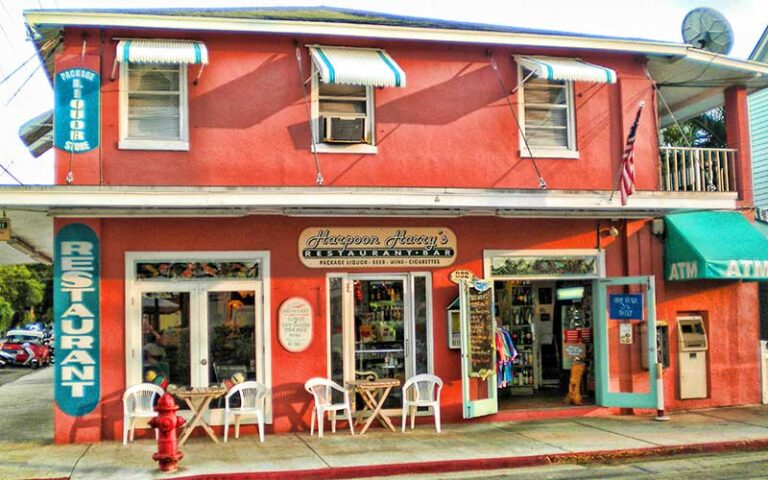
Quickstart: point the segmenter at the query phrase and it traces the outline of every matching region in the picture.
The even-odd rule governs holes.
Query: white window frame
[[[378,150],[376,144],[374,87],[370,86],[365,86],[366,90],[366,137],[370,139],[370,143],[354,144],[334,144],[322,142],[320,136],[320,110],[319,101],[320,75],[313,61],[312,63],[311,88],[311,116],[312,134],[314,139],[312,152],[323,153],[370,154],[376,154]]]
[[[136,263],[144,261],[194,261],[198,260],[239,261],[246,259],[259,262],[259,279],[246,279],[241,283],[261,282],[261,312],[256,312],[256,328],[261,327],[262,336],[256,335],[255,340],[261,339],[261,357],[263,361],[263,383],[269,392],[265,401],[265,423],[272,424],[273,400],[271,393],[272,368],[271,343],[271,296],[270,251],[174,251],[172,252],[126,252],[124,276],[125,284],[125,316],[124,320],[125,346],[125,388],[142,382],[141,367],[137,360],[141,347],[142,338],[140,321],[141,315],[141,293],[147,291],[191,291],[197,289],[193,282],[188,282],[189,286],[185,285],[185,281],[161,280],[146,280],[140,281],[136,279]],[[211,409],[209,417],[211,425],[223,425],[223,410]],[[239,281],[235,279],[209,280],[210,286],[234,285]],[[192,309],[199,309],[199,300],[196,307],[193,299]],[[258,358],[260,345],[256,345],[255,352]]]
[[[565,81],[567,120],[567,131],[568,147],[538,147],[530,144],[531,152],[526,148],[524,139],[525,131],[525,84],[524,67],[517,63],[517,75],[519,86],[517,90],[518,96],[518,113],[520,120],[519,143],[519,153],[521,157],[526,158],[534,157],[539,158],[556,158],[579,159],[579,153],[576,142],[576,134],[574,81]]]
[[[120,62],[119,85],[119,137],[118,148],[129,150],[154,150],[189,151],[188,104],[188,69],[186,64],[168,64],[175,65],[179,68],[179,107],[180,135],[179,139],[144,139],[128,137],[128,118],[129,62]],[[135,64],[138,66],[143,64]]]

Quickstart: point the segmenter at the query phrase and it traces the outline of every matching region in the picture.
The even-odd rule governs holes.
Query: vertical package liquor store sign
[[[100,296],[99,288],[100,268],[99,240],[91,228],[82,224],[71,224],[62,228],[55,237],[54,296],[55,342],[54,393],[55,402],[64,413],[71,416],[82,416],[88,414],[98,405],[100,397]]]
[[[75,153],[83,153],[98,147],[99,143],[100,87],[100,76],[97,72],[87,69],[78,67],[65,70],[57,73],[54,78],[55,85],[54,146],[65,151]]]

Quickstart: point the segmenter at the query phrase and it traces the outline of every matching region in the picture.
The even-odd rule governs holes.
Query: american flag
[[[636,117],[630,129],[623,154],[620,185],[621,193],[621,202],[622,206],[626,205],[629,196],[635,192],[635,179],[634,156],[634,145],[640,117],[645,105],[644,101],[640,102]]]

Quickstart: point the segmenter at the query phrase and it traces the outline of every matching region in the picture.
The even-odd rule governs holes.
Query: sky
[[[31,41],[27,40],[22,11],[31,9],[102,8],[223,7],[324,6],[383,12],[404,15],[603,35],[681,42],[681,25],[686,13],[695,8],[704,6],[717,9],[727,18],[733,28],[735,41],[731,57],[747,58],[766,27],[765,0],[541,0],[535,3],[528,0],[382,0],[250,1],[220,0],[216,2],[185,0],[0,0],[0,144],[0,164],[24,185],[49,184],[53,182],[53,151],[34,159],[18,138],[17,132],[20,124],[53,107],[53,93],[37,58]],[[0,168],[0,184],[18,185],[17,181]]]

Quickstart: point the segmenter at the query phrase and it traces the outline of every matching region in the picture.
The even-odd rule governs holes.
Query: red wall
[[[109,80],[115,56],[116,38],[148,36],[144,31],[87,31],[86,67],[102,69],[102,142],[100,151],[75,157],[75,184],[103,183],[110,185],[314,185],[315,175],[308,124],[292,37],[176,32],[166,37],[203,39],[211,55],[198,86],[191,84],[199,67],[189,66],[190,150],[186,152],[117,150],[119,79]],[[539,188],[532,162],[519,156],[518,131],[486,54],[486,46],[440,45],[430,43],[368,42],[309,37],[296,39],[302,44],[383,46],[407,73],[407,87],[375,89],[377,155],[319,154],[327,186],[427,186],[506,188]],[[526,53],[573,55],[617,70],[619,82],[613,85],[579,82],[575,84],[576,126],[580,159],[538,159],[538,164],[550,189],[612,189],[615,185],[624,140],[640,99],[653,106],[651,85],[643,74],[641,59],[625,54],[564,51],[535,51],[499,47],[493,51],[508,91],[517,83],[513,54]],[[653,108],[646,108],[637,142],[636,157],[639,190],[655,190],[657,185],[657,137]],[[57,56],[57,68],[81,64],[83,30],[66,30],[64,49]],[[57,150],[56,183],[63,183],[70,164],[70,155]],[[304,72],[310,72],[308,50],[302,47]],[[510,95],[511,102],[516,106],[517,94]],[[151,37],[164,36],[153,31]]]
[[[121,433],[122,409],[120,397],[125,387],[124,284],[124,256],[127,251],[190,251],[269,250],[271,257],[271,333],[274,430],[282,431],[307,428],[309,415],[309,398],[302,386],[309,377],[326,375],[326,274],[335,270],[307,269],[299,261],[296,241],[302,229],[311,226],[443,226],[451,228],[458,237],[458,258],[451,267],[432,269],[434,328],[434,372],[446,381],[441,401],[446,422],[461,420],[461,391],[459,353],[448,349],[445,308],[456,296],[456,286],[448,280],[449,273],[455,269],[469,269],[482,276],[483,249],[532,249],[597,248],[596,222],[588,220],[528,220],[473,217],[461,219],[308,219],[255,216],[235,219],[105,219],[101,221],[102,262],[102,354],[103,438],[118,438]],[[674,314],[683,311],[704,311],[707,315],[710,341],[711,399],[676,402],[676,347],[673,347],[673,369],[665,374],[668,406],[672,409],[758,403],[757,320],[754,284],[720,282],[659,285],[659,318],[668,320],[674,332]],[[661,274],[661,250],[657,240],[647,233],[649,227],[638,222],[622,228],[626,235],[615,240],[602,239],[609,275],[626,275],[623,249],[628,249],[643,267],[631,274]],[[293,296],[305,297],[314,309],[314,336],[311,346],[302,353],[289,353],[277,342],[277,311],[282,301]],[[57,430],[69,427],[57,424]]]

